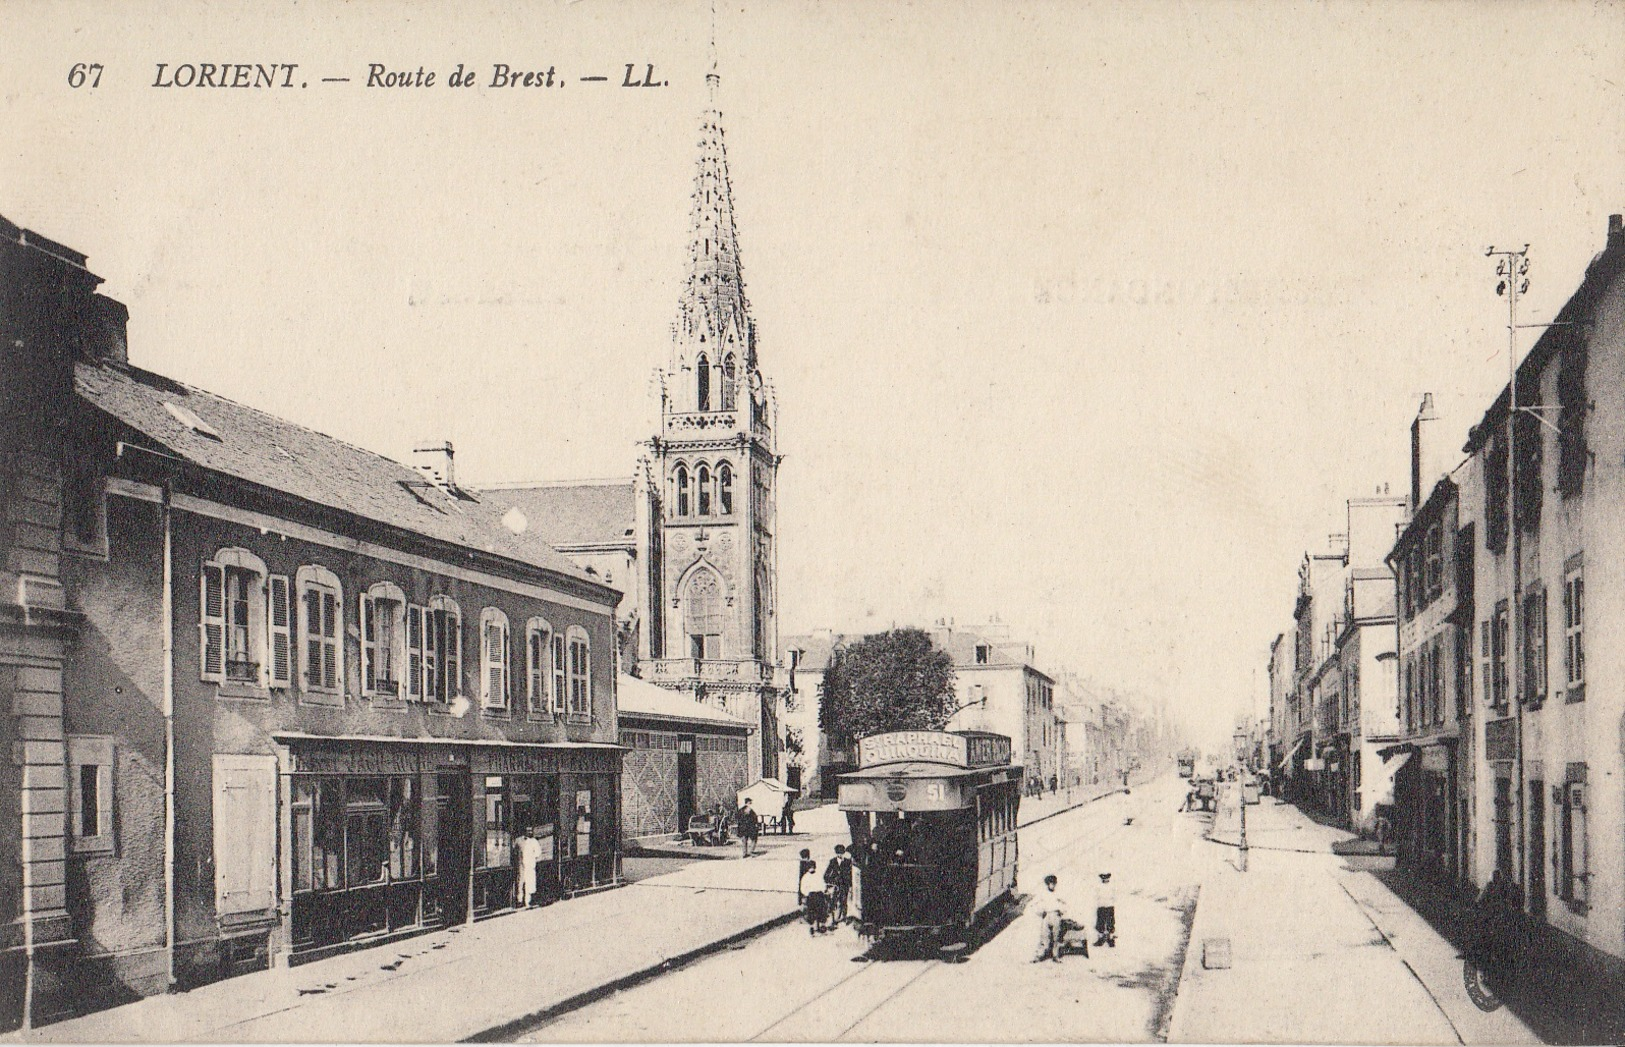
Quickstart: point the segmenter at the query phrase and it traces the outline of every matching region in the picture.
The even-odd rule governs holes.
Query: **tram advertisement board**
[[[946,764],[964,768],[1009,765],[1011,757],[1011,739],[1002,735],[979,732],[964,734],[934,731],[897,731],[862,738],[858,744],[858,762],[860,767],[907,761],[921,761]]]
[[[844,810],[892,810],[925,811],[956,810],[966,806],[967,802],[959,783],[943,779],[927,778],[854,781],[842,781],[839,787],[839,807]]]

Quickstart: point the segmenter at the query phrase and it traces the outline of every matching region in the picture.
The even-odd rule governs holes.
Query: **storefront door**
[[[687,832],[690,818],[697,814],[696,805],[696,774],[695,735],[679,735],[677,761],[677,819],[676,832]]]
[[[438,834],[436,856],[439,907],[442,925],[459,925],[467,920],[470,858],[471,787],[468,772],[441,772],[437,777],[436,811],[438,818]]]

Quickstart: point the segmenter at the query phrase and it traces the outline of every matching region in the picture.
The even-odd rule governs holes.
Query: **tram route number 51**
[[[75,63],[71,68],[68,74],[68,83],[71,88],[77,89],[88,85],[92,89],[99,87],[99,83],[104,67],[101,63]]]

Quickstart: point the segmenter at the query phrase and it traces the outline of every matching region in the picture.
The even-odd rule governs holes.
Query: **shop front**
[[[420,932],[510,910],[518,905],[520,840],[528,833],[538,841],[535,886],[531,902],[545,903],[571,893],[620,882],[617,813],[619,748],[611,745],[475,745],[289,740],[284,790],[285,890],[290,897],[287,945],[296,963],[357,945]]]

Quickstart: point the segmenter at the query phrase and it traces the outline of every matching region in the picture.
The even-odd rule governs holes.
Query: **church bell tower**
[[[776,475],[779,463],[774,434],[776,408],[771,389],[759,368],[756,331],[745,296],[721,120],[715,101],[720,79],[714,71],[706,77],[711,103],[701,121],[688,242],[687,274],[679,300],[668,365],[657,373],[661,404],[660,432],[650,443],[653,481],[661,484],[659,530],[661,553],[657,575],[659,613],[650,615],[648,645],[656,683],[677,687],[758,727],[751,741],[752,764],[764,777],[776,776],[778,739],[773,671],[777,648]]]

